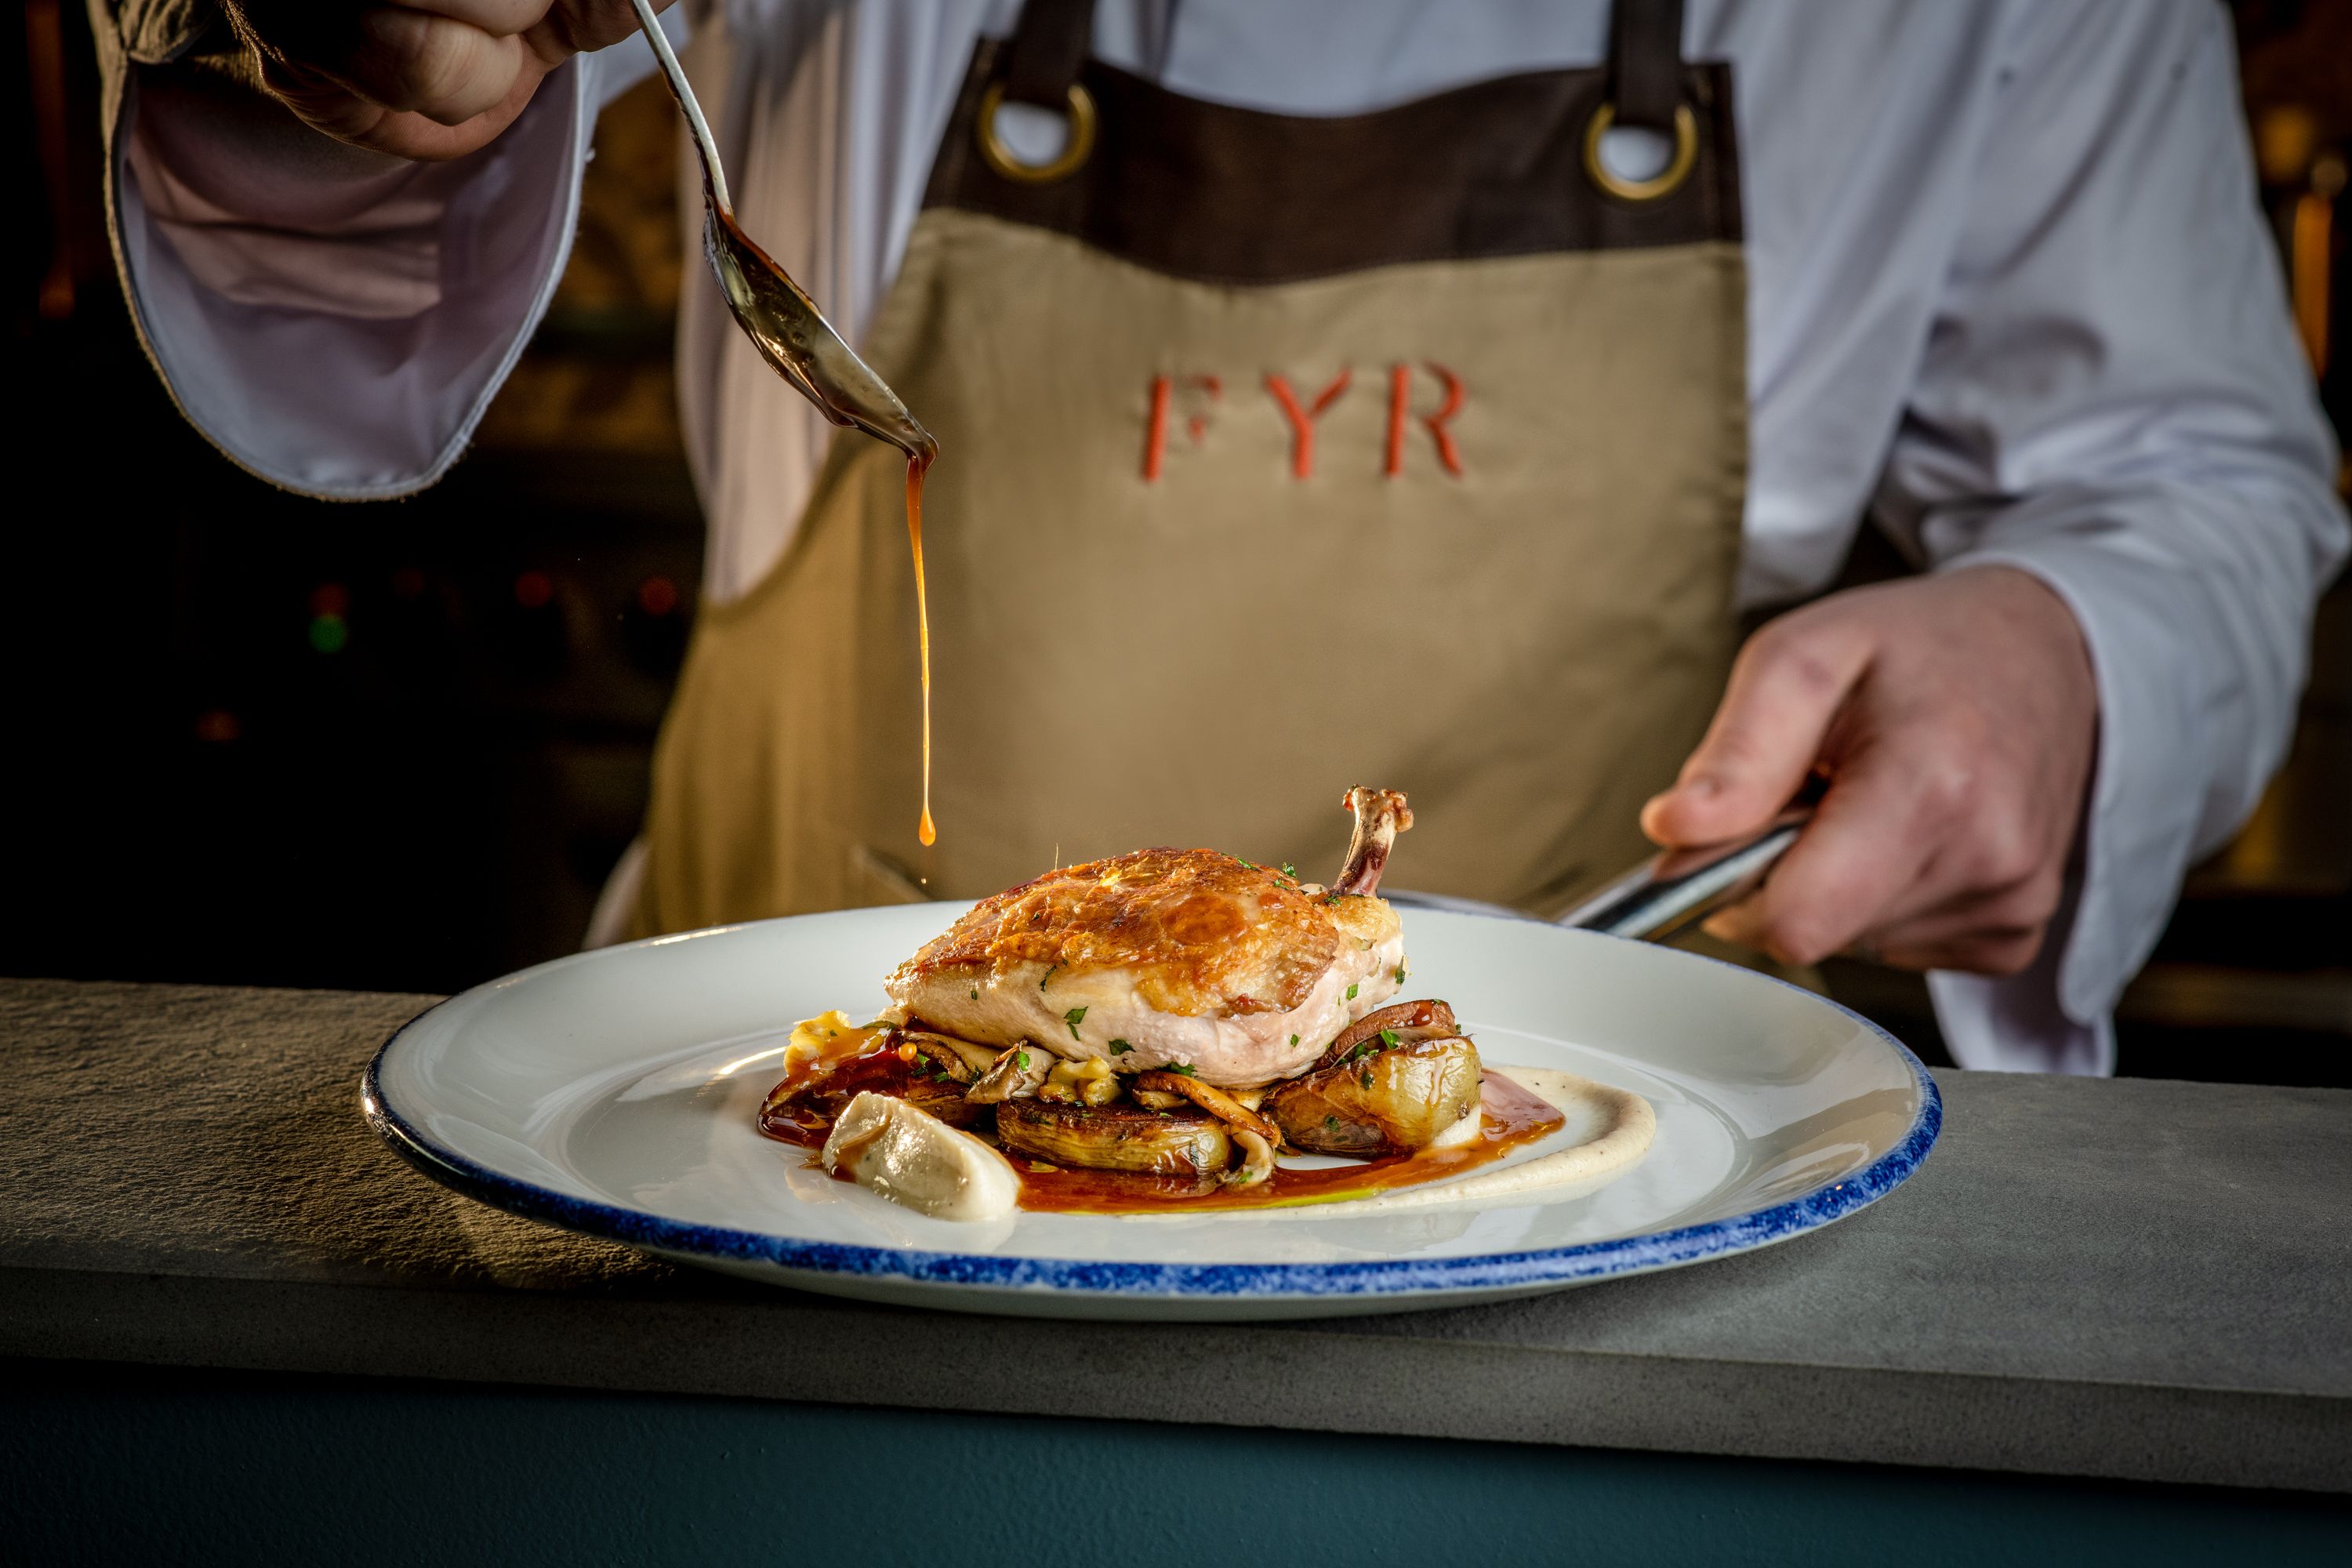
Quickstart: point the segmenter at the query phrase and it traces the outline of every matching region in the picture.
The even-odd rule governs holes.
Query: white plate
[[[1526,1294],[1748,1250],[1833,1221],[1890,1191],[1925,1158],[1941,1121],[1937,1090],[1911,1054],[1869,1022],[1820,997],[1753,973],[1675,951],[1536,923],[1420,910],[1402,910],[1413,974],[1409,994],[1449,999],[1491,1063],[1562,1068],[1643,1094],[1657,1110],[1656,1140],[1642,1165],[1590,1197],[1320,1218],[1313,1208],[1139,1218],[1026,1213],[982,1226],[929,1219],[806,1168],[804,1152],[761,1137],[752,1124],[793,1021],[837,1006],[861,1017],[881,1007],[880,977],[961,912],[959,905],[933,904],[846,911],[705,931],[565,958],[471,990],[419,1016],[387,1041],[365,1075],[363,1108],[383,1136],[430,1174],[497,1207],[702,1265],[829,1293],[961,1310],[1048,1316],[1181,1319],[1307,1317],[1419,1309]]]

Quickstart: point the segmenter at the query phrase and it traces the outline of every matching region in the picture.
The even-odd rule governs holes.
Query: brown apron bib
[[[1621,0],[1606,67],[1517,75],[1359,117],[1289,118],[1185,98],[1087,58],[1088,0],[1032,0],[1013,39],[979,46],[867,357],[941,440],[925,502],[936,709],[936,847],[919,847],[919,715],[912,579],[898,455],[853,432],[836,441],[785,556],[748,596],[705,611],[657,751],[638,933],[911,898],[983,896],[1060,863],[1153,845],[1209,846],[1321,876],[1336,868],[1350,825],[1338,800],[1356,782],[1406,790],[1418,819],[1393,868],[1395,884],[1552,910],[1643,851],[1634,817],[1698,737],[1729,665],[1745,458],[1744,279],[1728,67],[1679,61],[1679,5]],[[992,128],[998,97],[1063,108],[1073,126],[1066,169],[1007,163]],[[1614,177],[1591,152],[1611,118],[1674,136],[1675,161],[1645,188]]]

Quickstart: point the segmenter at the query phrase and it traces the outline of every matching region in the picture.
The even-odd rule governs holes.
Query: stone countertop
[[[866,1306],[709,1275],[505,1215],[437,1186],[382,1145],[359,1114],[358,1076],[379,1043],[430,997],[0,980],[0,1355],[1297,1427],[2352,1492],[2352,1091],[1942,1073],[1944,1136],[1918,1175],[1868,1211],[1781,1246],[1700,1266],[1486,1307],[1320,1322],[1228,1325],[1041,1323]]]

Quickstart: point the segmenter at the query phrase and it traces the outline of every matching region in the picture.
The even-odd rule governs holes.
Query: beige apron
[[[925,501],[936,710],[936,847],[917,844],[920,760],[915,601],[898,455],[854,432],[836,441],[786,555],[751,595],[704,612],[657,751],[637,933],[912,898],[982,896],[1060,864],[1150,845],[1210,846],[1320,877],[1336,870],[1350,824],[1339,797],[1356,782],[1406,790],[1418,821],[1391,864],[1393,884],[1553,910],[1643,852],[1635,815],[1698,738],[1729,664],[1745,457],[1744,279],[1727,67],[1678,60],[1679,5],[1622,0],[1605,67],[1504,78],[1372,114],[1329,120],[1269,115],[1185,98],[1086,58],[1087,0],[1033,0],[1013,39],[979,47],[868,357],[941,441]],[[1073,123],[1068,169],[1007,164],[992,132],[996,97],[1062,106]],[[1610,116],[1673,135],[1676,159],[1647,189],[1616,179],[1591,153]]]

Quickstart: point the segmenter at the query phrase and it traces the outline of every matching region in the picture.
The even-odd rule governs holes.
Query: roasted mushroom
[[[1233,1187],[1254,1186],[1270,1179],[1276,1169],[1274,1149],[1267,1140],[1255,1132],[1237,1128],[1232,1130],[1233,1140],[1242,1154],[1242,1162],[1223,1176],[1223,1184]]]
[[[1308,1070],[1317,1072],[1349,1057],[1358,1047],[1375,1041],[1385,1046],[1459,1036],[1462,1031],[1447,1002],[1431,999],[1399,1004],[1371,1012],[1342,1030]]]
[[[1355,1043],[1345,1058],[1275,1089],[1263,1106],[1292,1146],[1312,1152],[1367,1157],[1404,1153],[1426,1146],[1463,1117],[1476,1113],[1483,1073],[1473,1042],[1458,1036],[1405,1040],[1391,1030],[1394,1044],[1381,1036]]]
[[[1152,1095],[1151,1105],[1165,1105],[1166,1097],[1181,1097],[1239,1131],[1245,1131],[1277,1146],[1283,1142],[1279,1129],[1262,1116],[1242,1105],[1233,1096],[1191,1074],[1155,1070],[1137,1075],[1133,1086],[1139,1100],[1144,1095]]]
[[[946,1037],[922,1031],[900,1029],[891,1033],[901,1056],[913,1062],[908,1053],[911,1051],[929,1065],[926,1077],[944,1076],[961,1085],[970,1085],[992,1060],[994,1053],[961,1044]],[[973,1055],[980,1056],[981,1067],[974,1067]],[[918,1063],[918,1071],[924,1070]]]
[[[1041,1048],[1025,1043],[1005,1049],[966,1093],[966,1100],[975,1105],[995,1104],[1013,1098],[1034,1095],[1047,1079],[1058,1058]]]
[[[1002,1101],[996,1110],[999,1142],[1008,1151],[1033,1159],[1076,1168],[1179,1176],[1220,1175],[1232,1162],[1232,1141],[1223,1122],[1196,1111],[1157,1112],[1122,1105],[1093,1107],[1057,1105],[1031,1098]]]

